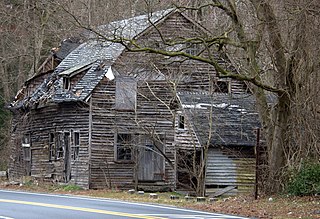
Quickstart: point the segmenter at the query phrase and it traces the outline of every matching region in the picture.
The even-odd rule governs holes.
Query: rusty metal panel
[[[255,179],[254,158],[249,156],[246,154],[241,154],[238,150],[237,152],[232,150],[227,151],[227,149],[222,150],[215,148],[211,148],[209,151],[206,172],[206,177],[205,184],[207,189],[207,193],[211,193],[216,191],[217,189],[222,188],[229,186],[234,186],[237,188],[234,190],[230,193],[242,193],[252,191],[254,185]]]

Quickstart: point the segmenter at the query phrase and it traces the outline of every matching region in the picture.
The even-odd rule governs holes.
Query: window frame
[[[63,79],[63,90],[67,91],[70,90],[71,86],[71,81],[70,77],[63,76],[62,79],[63,77],[62,81]]]
[[[201,48],[199,44],[193,43],[186,43],[185,49],[185,53],[186,53],[192,56],[196,56],[199,55],[200,51]]]
[[[21,140],[21,143],[23,155],[23,160],[26,161],[31,161],[31,135],[29,134],[23,134],[23,136]]]
[[[24,133],[26,134],[23,134],[21,141],[21,146],[24,147],[31,147],[31,136],[28,132],[28,134]]]
[[[231,91],[231,85],[230,81],[224,80],[216,80],[218,81],[214,81],[213,88],[214,92],[217,93],[230,93]]]
[[[179,114],[178,117],[178,129],[183,130],[186,128],[185,120],[185,116],[183,114]]]
[[[57,155],[56,140],[56,133],[52,132],[50,132],[49,135],[49,161],[55,161],[57,159]]]
[[[119,133],[115,133],[114,151],[114,160],[117,162],[130,162],[130,163],[134,161],[133,152],[133,135],[132,133],[128,133],[118,132]],[[130,158],[128,159],[119,158],[119,149],[123,149],[131,151],[130,152]],[[120,142],[119,143],[120,135],[125,135],[131,139],[128,140],[130,141],[126,143],[122,137],[123,140]],[[128,155],[123,155],[126,156]]]
[[[74,161],[79,159],[79,156],[81,137],[80,131],[76,130],[77,131],[73,131],[72,135],[73,139],[71,147],[71,160],[73,160]]]
[[[135,78],[129,77],[117,77],[116,81],[115,100],[115,109],[119,111],[135,111],[137,106],[137,82]]]

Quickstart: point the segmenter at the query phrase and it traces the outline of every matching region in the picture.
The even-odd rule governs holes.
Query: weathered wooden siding
[[[71,181],[84,187],[96,188],[115,187],[133,187],[136,167],[134,162],[121,162],[115,161],[114,150],[115,136],[116,132],[143,135],[150,133],[165,135],[165,152],[167,159],[171,162],[165,161],[165,171],[163,179],[150,184],[166,186],[173,188],[176,180],[175,165],[176,147],[185,148],[198,144],[195,133],[187,131],[175,132],[175,111],[178,103],[175,94],[178,90],[189,91],[199,90],[211,91],[214,82],[218,80],[214,68],[208,64],[191,61],[180,62],[181,58],[167,58],[160,55],[137,53],[125,51],[111,67],[118,73],[136,78],[138,82],[137,107],[135,111],[120,111],[115,109],[115,99],[116,87],[115,82],[104,78],[92,93],[89,105],[84,107],[74,104],[51,105],[27,113],[20,118],[18,113],[15,117],[16,127],[12,134],[12,141],[13,147],[16,151],[10,165],[11,176],[21,176],[25,174],[20,132],[31,133],[31,175],[60,180],[63,174],[63,161],[49,162],[49,149],[48,140],[50,132],[69,131],[80,131],[80,155],[78,160],[71,162]],[[139,36],[139,43],[162,47],[158,29],[165,38],[177,39],[181,37],[196,37],[201,33],[200,29],[182,16],[176,13],[160,23],[157,30],[151,28]],[[233,93],[245,92],[246,86],[241,82],[230,80],[230,88]],[[35,90],[47,75],[45,75],[30,80],[29,93]],[[71,88],[75,85],[84,73],[79,73],[71,79]],[[229,62],[225,59],[219,59],[220,64],[229,66]],[[139,184],[148,184],[147,181]]]
[[[213,66],[208,64],[177,57],[165,57],[161,55],[146,53],[138,53],[125,51],[118,59],[114,65],[118,72],[123,73],[137,77],[141,77],[141,80],[148,80],[148,78],[162,77],[157,72],[162,72],[164,79],[175,83],[176,88],[181,91],[197,91],[202,90],[211,92],[214,88],[214,83],[220,80],[226,81],[230,84],[229,87],[231,93],[240,93],[247,92],[247,86],[242,82],[231,79],[219,79]],[[179,40],[184,37],[187,38],[198,37],[205,33],[181,15],[177,13],[172,15],[157,25],[157,30],[151,28],[140,36],[139,35],[138,43],[152,47],[159,46],[159,48],[166,48],[159,33],[159,31],[164,39],[170,39],[174,42]],[[214,56],[217,60],[219,64],[236,73],[235,69],[231,64],[227,57],[223,54],[213,52]],[[206,56],[205,53],[200,56]]]
[[[21,145],[21,141],[23,134],[28,134],[31,138],[31,176],[43,179],[57,181],[62,181],[63,177],[63,159],[56,161],[49,161],[49,133],[80,131],[80,143],[79,158],[76,160],[71,160],[71,181],[85,188],[88,188],[88,121],[88,111],[87,107],[81,107],[75,103],[71,103],[69,104],[53,105],[31,111],[20,118],[17,117],[20,115],[15,115],[16,126],[12,133],[12,140],[14,143],[14,149],[13,156],[10,163],[10,177],[20,177],[25,175],[22,149]]]
[[[227,186],[234,186],[237,188],[226,194],[246,193],[254,191],[253,190],[255,179],[255,161],[252,146],[249,150],[241,152],[241,150],[223,149],[222,150],[213,148],[209,149],[208,158],[206,169],[206,178],[205,182],[206,188],[206,194],[209,195],[216,191],[219,188],[223,188]]]
[[[115,133],[129,133],[137,135],[145,135],[152,131],[159,134],[165,134],[165,152],[169,159],[174,163],[173,132],[173,119],[172,115],[164,103],[168,104],[170,99],[163,82],[149,82],[148,85],[144,83],[138,85],[137,102],[137,107],[136,111],[120,111],[115,109],[115,82],[105,78],[94,91],[92,95],[92,130],[91,153],[91,169],[90,188],[118,187],[127,188],[133,186],[135,173],[134,174],[135,162],[125,162],[115,161],[114,151]],[[159,184],[169,184],[172,186],[174,182],[174,170],[166,161],[164,182]],[[158,100],[160,99],[164,102],[162,103]]]
[[[175,145],[176,149],[193,150],[197,148],[201,148],[201,144],[198,139],[195,132],[190,123],[188,118],[180,111],[178,111],[175,118]],[[179,117],[180,115],[184,116],[184,128],[179,128]]]

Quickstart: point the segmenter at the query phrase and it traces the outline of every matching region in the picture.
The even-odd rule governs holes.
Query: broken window
[[[214,85],[214,92],[225,93],[229,93],[229,82],[227,81],[216,81],[216,83]]]
[[[70,82],[70,78],[68,77],[63,77],[63,89],[65,90],[69,90],[70,88],[71,83]]]
[[[178,128],[180,129],[184,129],[185,127],[185,119],[183,115],[179,115],[178,122]]]
[[[56,159],[58,159],[63,158],[64,154],[64,137],[63,133],[59,133],[58,136],[58,138],[56,150]]]
[[[80,133],[78,132],[74,132],[73,135],[73,139],[72,154],[71,153],[72,160],[77,160],[77,159],[79,156],[80,139]]]
[[[56,159],[56,149],[55,138],[55,134],[53,133],[49,133],[49,161],[57,160]]]
[[[24,134],[22,138],[22,147],[30,147],[31,142],[30,135],[31,134]]]
[[[119,134],[119,132],[116,136],[115,153],[115,159],[118,161],[131,161],[132,159],[132,135],[130,134]]]
[[[136,108],[136,103],[137,83],[134,78],[124,77],[120,78],[117,78],[116,85],[116,93],[115,108],[119,110],[133,110],[133,112]]]
[[[30,151],[31,141],[30,134],[24,134],[22,140],[23,155],[24,161],[30,161],[31,159],[31,149]]]

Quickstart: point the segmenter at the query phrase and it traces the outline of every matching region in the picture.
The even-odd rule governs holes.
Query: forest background
[[[320,154],[319,138],[320,134],[320,99],[319,92],[320,82],[319,78],[320,24],[320,8],[318,0],[286,0],[280,1],[272,0],[268,1],[246,0],[178,0],[174,1],[166,0],[76,0],[1,0],[0,6],[0,170],[6,170],[9,157],[8,143],[10,138],[11,116],[4,106],[10,103],[26,79],[30,78],[37,70],[52,49],[58,46],[63,39],[80,36],[85,27],[90,29],[99,25],[141,14],[168,8],[178,7],[213,33],[212,37],[202,41],[206,44],[210,43],[224,50],[233,58],[233,62],[240,71],[245,73],[239,79],[247,81],[260,103],[259,113],[267,141],[269,166],[267,173],[270,182],[277,178],[277,183],[270,183],[268,188],[274,191],[285,188],[285,183],[291,178],[291,173],[301,169],[307,163],[314,163],[318,165]],[[273,92],[276,96],[276,106],[272,109],[264,108],[266,92]],[[221,73],[229,74],[221,69],[216,69]],[[320,185],[314,191],[320,191]],[[141,47],[136,49],[142,51]],[[198,57],[187,57],[193,59]]]

